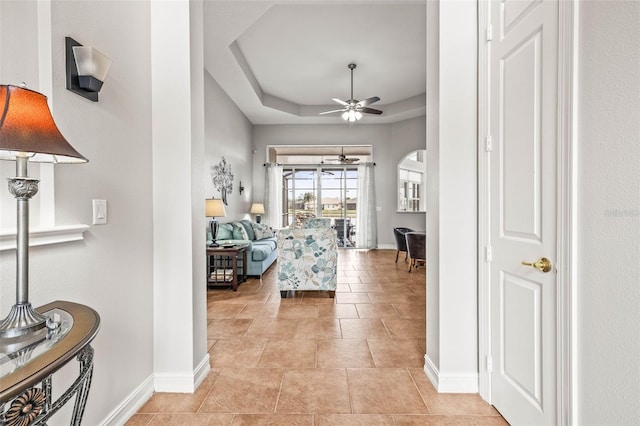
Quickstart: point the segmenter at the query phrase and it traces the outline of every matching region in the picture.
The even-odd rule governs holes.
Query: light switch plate
[[[107,224],[107,200],[97,200],[92,200],[93,204],[93,225]]]

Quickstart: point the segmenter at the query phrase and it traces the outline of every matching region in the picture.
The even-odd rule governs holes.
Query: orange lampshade
[[[13,161],[18,153],[27,153],[31,162],[77,163],[89,161],[73,148],[60,132],[55,124],[47,103],[47,98],[40,93],[21,87],[10,85],[0,85],[0,159]]]

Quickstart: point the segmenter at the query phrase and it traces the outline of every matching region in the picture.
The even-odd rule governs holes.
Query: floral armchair
[[[308,228],[304,229],[281,229],[277,235],[278,257],[278,284],[282,299],[286,298],[289,290],[328,290],[330,297],[334,297],[337,286],[337,260],[338,256],[336,232],[330,228]]]
[[[302,229],[319,228],[330,228],[331,226],[331,218],[306,218],[302,223]]]

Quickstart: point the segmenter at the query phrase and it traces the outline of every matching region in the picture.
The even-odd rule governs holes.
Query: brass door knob
[[[523,261],[521,263],[526,266],[531,266],[545,273],[551,271],[552,267],[551,261],[544,257],[533,263]]]

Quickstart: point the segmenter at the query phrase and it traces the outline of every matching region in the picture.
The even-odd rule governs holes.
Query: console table
[[[246,281],[247,277],[247,250],[248,245],[237,244],[232,246],[207,247],[206,253],[207,255],[207,286],[231,286],[233,291],[237,291],[237,287],[240,282]]]
[[[49,331],[44,339],[14,351],[0,340],[0,417],[0,424],[8,426],[44,425],[53,414],[75,396],[75,402],[71,421],[71,425],[80,425],[87,400],[93,372],[93,348],[89,345],[99,330],[100,318],[96,311],[86,306],[66,301],[56,301],[38,308],[38,312],[55,319],[60,325],[55,331]],[[52,375],[74,358],[79,362],[79,375],[73,383],[56,401],[52,401]]]

